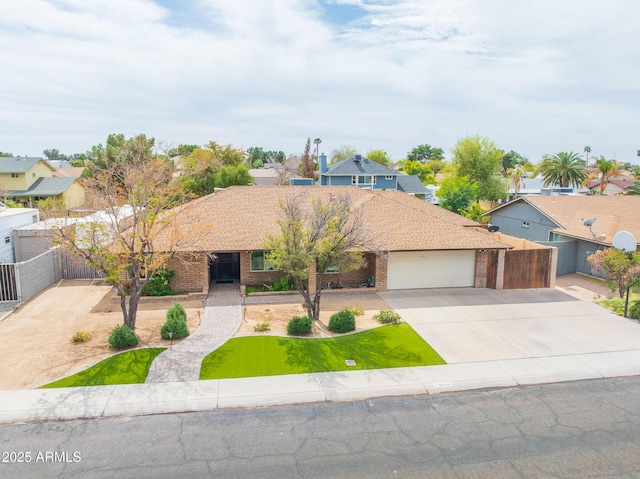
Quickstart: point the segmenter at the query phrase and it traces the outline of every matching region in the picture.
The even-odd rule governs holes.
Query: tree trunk
[[[130,282],[130,287],[129,308],[128,314],[125,320],[125,323],[130,329],[135,330],[136,326],[137,312],[138,306],[142,292],[142,285],[140,284],[140,280],[135,276]]]

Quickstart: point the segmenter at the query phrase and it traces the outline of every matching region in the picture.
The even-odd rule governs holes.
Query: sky
[[[163,145],[219,143],[245,149],[254,146],[301,155],[307,138],[321,138],[320,151],[328,154],[343,145],[351,145],[361,153],[382,148],[397,162],[420,143],[444,149],[446,158],[459,138],[476,135],[488,138],[505,151],[514,150],[536,163],[546,154],[590,148],[592,155],[638,164],[640,144],[640,3],[636,0],[307,0],[22,0],[3,2],[0,29],[0,150],[23,156],[41,156],[43,150],[55,148],[66,154],[81,153],[104,141],[110,133],[145,134]]]

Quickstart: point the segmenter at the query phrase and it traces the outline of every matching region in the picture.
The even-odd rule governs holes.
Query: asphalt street
[[[423,478],[531,478],[640,477],[640,377],[582,381],[502,389],[374,399],[354,402],[322,403],[251,409],[224,409],[207,412],[104,419],[41,422],[5,425],[0,429],[0,478],[120,478],[237,478]]]

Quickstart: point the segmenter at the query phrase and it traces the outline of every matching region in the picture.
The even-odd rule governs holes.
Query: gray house
[[[613,236],[620,231],[629,231],[640,241],[640,196],[594,196],[524,196],[490,210],[484,214],[490,217],[491,224],[499,227],[501,233],[525,239],[558,248],[557,275],[577,272],[593,275],[586,258],[595,251],[612,247]]]
[[[356,155],[328,166],[326,155],[320,155],[319,185],[324,186],[356,186],[363,188],[377,190],[397,190],[424,198],[429,192],[417,176],[403,173],[370,160],[360,155]]]

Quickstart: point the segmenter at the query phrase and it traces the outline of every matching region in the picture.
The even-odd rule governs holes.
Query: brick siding
[[[206,253],[199,253],[196,258],[185,258],[181,259],[176,257],[169,259],[167,269],[172,270],[177,274],[171,279],[170,285],[173,291],[178,293],[201,292],[207,292],[209,285],[209,262]]]
[[[485,251],[477,251],[476,254],[475,274],[474,287],[477,288],[486,288],[487,286],[488,257],[488,253],[485,249]]]

